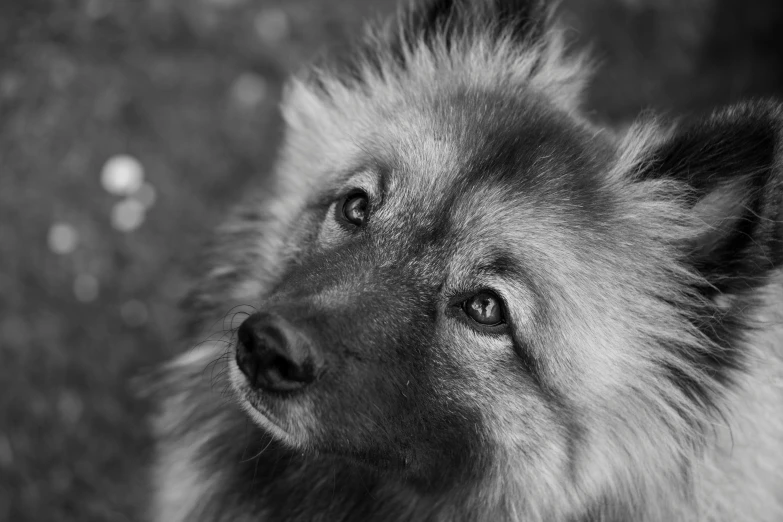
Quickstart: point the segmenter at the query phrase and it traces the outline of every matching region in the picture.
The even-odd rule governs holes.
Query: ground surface
[[[139,521],[145,500],[144,466],[150,450],[144,419],[147,405],[132,396],[129,378],[184,349],[177,342],[180,319],[175,304],[185,291],[193,260],[212,226],[247,184],[264,179],[280,136],[277,103],[283,78],[324,47],[344,39],[367,13],[388,12],[394,0],[371,1],[357,0],[3,0],[0,4],[0,508],[0,521]],[[713,30],[709,45],[692,30],[704,22],[694,7],[682,8],[675,25],[639,0],[620,8],[608,0],[573,3],[570,19],[578,37],[598,36],[597,50],[606,65],[588,102],[600,118],[622,121],[648,105],[677,112],[751,94],[771,94],[781,75],[780,47],[759,29],[751,39]],[[139,162],[148,185],[131,197],[109,193],[102,184],[102,172],[110,158],[127,154]],[[742,15],[723,7],[708,17],[730,27],[768,27],[781,12],[775,0],[735,3],[761,6]]]

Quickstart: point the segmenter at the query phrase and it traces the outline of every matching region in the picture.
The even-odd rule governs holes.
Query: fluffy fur
[[[670,126],[643,119],[621,136],[592,124],[580,111],[580,94],[590,74],[582,54],[569,53],[545,2],[433,0],[402,12],[392,23],[370,32],[344,60],[318,65],[290,84],[282,107],[287,132],[272,186],[262,198],[244,203],[218,232],[212,265],[187,302],[193,343],[210,338],[168,365],[160,378],[161,413],[155,420],[158,452],[153,520],[443,520],[610,521],[783,520],[783,338],[780,264],[783,260],[781,107],[770,101],[719,109],[707,119]],[[252,388],[235,362],[236,328],[254,312],[281,318],[322,352],[326,369],[314,384],[291,396],[273,396]],[[478,327],[465,317],[458,303],[484,288],[496,292],[504,303],[507,327],[501,331]],[[353,189],[369,194],[370,210],[367,227],[348,231],[335,217],[342,197]]]

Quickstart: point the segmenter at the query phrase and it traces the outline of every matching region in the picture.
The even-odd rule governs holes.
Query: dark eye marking
[[[505,316],[502,302],[498,296],[492,292],[488,291],[481,291],[462,302],[462,308],[466,315],[473,321],[483,326],[499,326],[505,323]]]
[[[336,207],[336,219],[340,222],[352,227],[361,227],[366,223],[369,212],[369,198],[366,192],[359,190],[351,191],[339,201]]]

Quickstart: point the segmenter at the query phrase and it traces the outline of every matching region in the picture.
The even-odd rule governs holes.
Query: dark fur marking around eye
[[[467,159],[465,167],[453,187],[453,192],[470,193],[473,186],[484,184],[502,188],[512,199],[527,194],[528,199],[566,207],[568,219],[576,226],[600,226],[613,211],[613,202],[602,187],[605,181],[599,174],[612,155],[604,141],[590,139],[586,133],[546,106],[526,103],[491,92],[473,93],[464,90],[451,94],[450,100],[443,100],[444,110],[451,105],[467,108],[462,116],[470,126],[484,129],[483,133],[470,135],[469,141],[463,144]]]
[[[547,387],[543,379],[540,364],[533,351],[526,344],[517,339],[514,339],[514,347],[515,355],[519,363],[524,374],[528,376],[539,390],[546,391]]]
[[[511,255],[503,254],[499,254],[492,257],[490,261],[480,267],[478,272],[485,272],[490,274],[494,274],[500,277],[517,277],[525,273],[524,272],[518,262]]]
[[[527,311],[531,316],[521,319],[532,324],[539,324],[545,321],[542,307],[545,303],[537,286],[519,260],[510,254],[498,252],[493,255],[489,256],[489,260],[478,268],[477,273],[513,280],[518,284],[522,282],[529,292],[526,297],[533,300],[529,305]],[[527,341],[512,333],[515,353],[522,366],[525,373],[531,377],[538,388],[545,389],[547,384],[543,381],[541,363],[527,344]],[[513,315],[520,313],[511,309],[508,313],[513,322]]]

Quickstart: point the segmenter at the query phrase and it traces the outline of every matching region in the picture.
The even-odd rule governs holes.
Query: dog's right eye
[[[369,200],[367,194],[363,191],[354,191],[346,195],[337,207],[338,216],[338,220],[356,227],[361,227],[366,222],[369,206]]]
[[[462,302],[462,307],[466,315],[471,319],[477,323],[484,326],[497,326],[502,325],[505,321],[502,302],[496,294],[488,291],[483,291]]]

